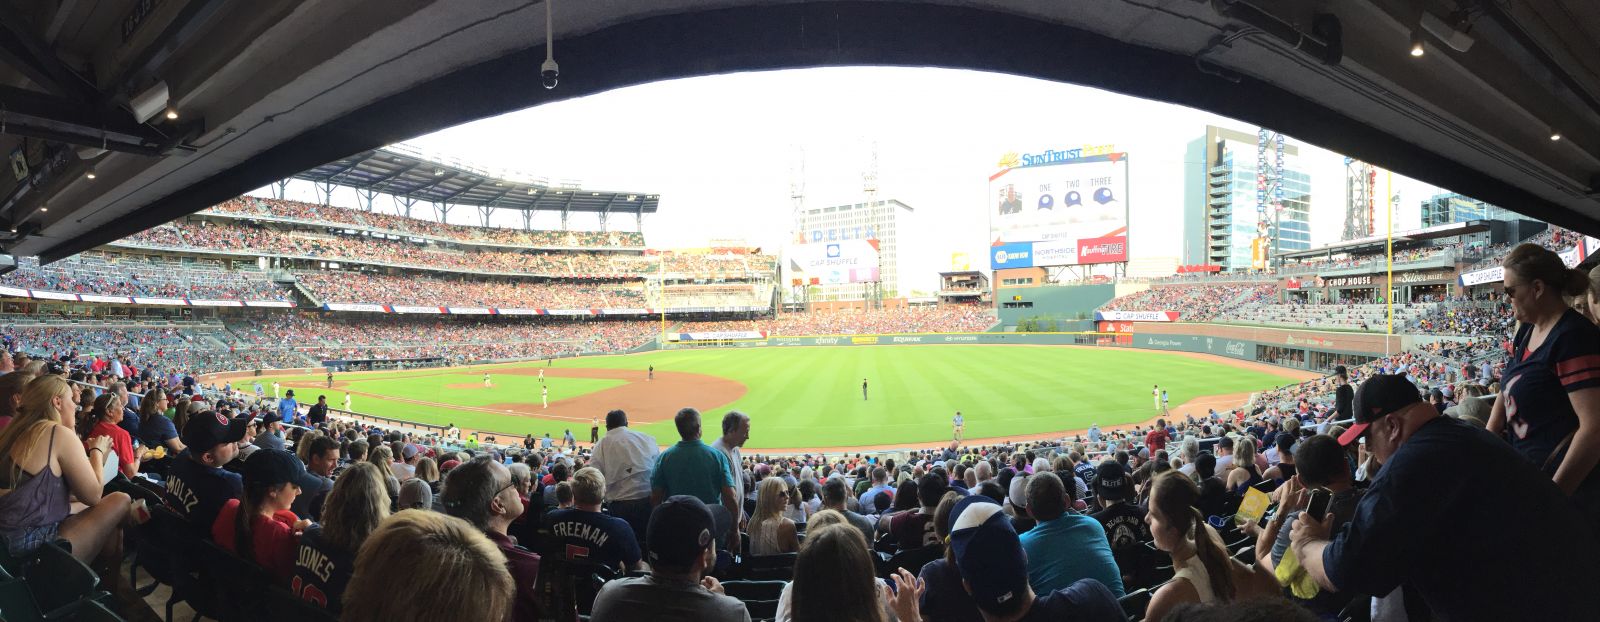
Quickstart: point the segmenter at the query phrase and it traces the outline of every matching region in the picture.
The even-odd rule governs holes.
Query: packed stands
[[[647,308],[642,281],[583,282],[563,281],[491,280],[437,276],[391,276],[342,271],[298,272],[297,281],[322,303],[368,303],[394,305],[511,308]]]
[[[996,320],[989,307],[961,305],[947,305],[936,307],[913,307],[892,309],[780,314],[775,318],[717,321],[694,321],[682,323],[679,330],[683,332],[709,332],[754,331],[786,336],[955,332],[982,332],[992,327]]]
[[[1210,284],[1206,285],[1180,285],[1155,287],[1111,300],[1100,308],[1105,311],[1179,311],[1181,321],[1204,322],[1214,319],[1219,315],[1234,308],[1268,299],[1277,291],[1276,285],[1242,284]]]
[[[1220,322],[1285,327],[1347,329],[1363,331],[1383,331],[1387,329],[1388,306],[1381,304],[1323,304],[1258,302],[1235,307],[1211,319]],[[1437,307],[1437,303],[1408,303],[1393,305],[1396,326],[1404,326],[1432,312]]]
[[[223,202],[209,209],[208,213],[258,218],[274,218],[321,224],[349,226],[386,232],[430,236],[458,242],[546,248],[591,248],[644,247],[643,233],[628,232],[529,230],[449,224],[389,214],[287,200],[245,196]]]
[[[90,251],[42,267],[35,259],[24,258],[19,261],[17,270],[0,277],[0,284],[29,289],[84,294],[229,300],[288,301],[290,296],[286,289],[272,282],[265,273],[255,270],[225,269],[217,262],[183,262],[174,258],[134,255],[115,256]]]

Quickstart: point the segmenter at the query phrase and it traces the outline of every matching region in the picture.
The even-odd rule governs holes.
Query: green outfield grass
[[[738,409],[753,416],[753,432],[747,448],[795,448],[939,442],[950,439],[950,420],[957,409],[965,414],[968,438],[1001,437],[1143,421],[1155,416],[1150,387],[1158,383],[1169,392],[1173,407],[1196,397],[1261,390],[1292,383],[1290,376],[1248,371],[1175,354],[1138,350],[1016,346],[875,346],[871,347],[675,350],[628,356],[590,357],[555,361],[556,368],[620,369],[689,372],[718,376],[743,383],[749,391],[734,403],[708,405],[707,440],[717,435],[716,422],[727,409]],[[494,374],[494,389],[450,389],[450,384],[482,383],[482,368],[444,372],[426,370],[337,376],[352,382],[351,389],[395,397],[467,406],[520,402],[539,404],[537,377]],[[388,417],[509,432],[560,435],[566,427],[586,441],[588,423],[464,411],[357,395],[353,410]],[[618,386],[627,381],[549,377],[553,396],[565,398]],[[678,405],[663,404],[655,417],[669,420],[634,426],[666,443],[678,438],[669,418]],[[314,401],[324,376],[279,377],[285,386],[312,389],[298,392],[303,403]],[[337,408],[344,392],[321,390]],[[870,400],[863,402],[860,387],[863,377],[870,383]],[[497,367],[544,367],[544,362]]]

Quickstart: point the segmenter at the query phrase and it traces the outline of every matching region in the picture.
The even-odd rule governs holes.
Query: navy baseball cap
[[[962,576],[970,586],[975,604],[982,610],[993,611],[1011,600],[1024,597],[1029,586],[1025,553],[1010,519],[992,499],[979,495],[963,498],[953,507],[950,540],[956,564]]]
[[[197,456],[221,444],[237,442],[243,439],[246,434],[249,417],[229,418],[223,414],[212,410],[207,410],[190,418],[181,435],[182,442]]]
[[[1403,375],[1393,374],[1377,374],[1361,383],[1355,393],[1353,403],[1353,424],[1339,438],[1340,445],[1348,445],[1362,436],[1371,423],[1382,417],[1399,411],[1422,400],[1416,386]]]
[[[1038,209],[1053,209],[1053,196],[1049,194],[1042,194],[1038,201]]]
[[[1092,198],[1098,203],[1105,204],[1115,200],[1115,198],[1110,188],[1102,187],[1096,189]]]
[[[680,568],[692,565],[697,556],[703,555],[706,548],[713,545],[714,522],[708,507],[696,497],[685,495],[676,495],[668,498],[651,513],[647,529],[647,539],[650,563]]]
[[[1081,205],[1082,201],[1080,192],[1074,190],[1067,193],[1065,198],[1065,202],[1067,206]]]
[[[241,473],[246,486],[268,488],[286,483],[293,483],[304,489],[315,489],[320,483],[318,476],[309,473],[297,456],[285,450],[258,449],[246,459]]]

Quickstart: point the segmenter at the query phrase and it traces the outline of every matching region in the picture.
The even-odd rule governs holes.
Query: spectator
[[[922,500],[919,510],[902,512],[893,518],[889,527],[889,535],[896,543],[899,550],[904,551],[930,546],[940,545],[942,541],[937,537],[932,520],[932,516],[939,500],[949,488],[945,477],[938,473],[927,473],[918,481],[916,498]]]
[[[435,495],[427,483],[417,479],[407,481],[401,488],[395,506],[397,511],[409,509],[434,510],[434,501]]]
[[[284,450],[285,445],[282,433],[282,420],[279,412],[269,412],[261,417],[262,431],[253,439],[252,443],[261,449]]]
[[[682,494],[694,496],[706,504],[716,523],[719,548],[724,548],[727,542],[739,542],[739,503],[733,492],[731,470],[724,455],[701,441],[701,421],[699,412],[691,407],[679,410],[674,420],[682,441],[660,453],[651,476],[651,503],[656,506],[665,498]]]
[[[790,494],[789,487],[780,478],[770,477],[758,484],[758,498],[755,510],[749,522],[749,531],[751,538],[750,551],[751,555],[773,555],[799,551],[799,542],[797,538],[796,523],[782,515],[782,506],[788,503]]]
[[[556,500],[556,507],[559,509],[572,509],[574,501],[573,490],[570,482],[566,481],[562,481],[551,487],[553,493]]]
[[[367,538],[356,559],[356,567],[364,570],[352,576],[345,593],[342,622],[392,622],[396,620],[468,620],[491,621],[507,619],[513,607],[514,585],[503,555],[480,531],[462,519],[434,512],[407,510],[385,519]]]
[[[968,496],[954,506],[950,539],[954,560],[962,578],[965,591],[970,594],[985,620],[1029,621],[1062,620],[1121,621],[1126,618],[1115,598],[1105,586],[1091,579],[1084,579],[1054,592],[1036,595],[1029,586],[1026,557],[1018,537],[1000,506],[981,496]]]
[[[137,475],[140,463],[140,457],[134,448],[128,433],[118,425],[122,418],[123,409],[114,393],[105,393],[92,400],[93,406],[78,423],[80,440],[84,441],[87,449],[89,439],[101,436],[112,438],[111,450],[117,455],[118,469],[124,476],[131,478]]]
[[[305,516],[315,521],[321,519],[323,505],[335,482],[331,475],[339,460],[340,454],[338,442],[324,435],[318,434],[313,437],[302,438],[301,443],[305,443],[308,448],[307,470],[313,475],[317,484],[302,491],[291,508],[297,516]]]
[[[240,474],[222,468],[237,456],[239,442],[244,440],[249,422],[248,415],[230,419],[215,411],[207,411],[193,418],[182,432],[186,450],[176,457],[165,482],[165,499],[168,506],[187,519],[191,527],[201,534],[209,535],[219,513],[225,504],[243,495],[243,483]]]
[[[654,437],[629,429],[626,413],[621,410],[612,410],[606,414],[606,434],[591,450],[591,465],[600,470],[607,484],[607,513],[627,521],[634,531],[637,542],[644,543],[652,505],[651,494],[652,471],[660,451]]]
[[[1336,396],[1335,400],[1336,404],[1335,409],[1337,419],[1346,420],[1350,418],[1354,392],[1349,383],[1348,371],[1344,365],[1337,365],[1335,369]]]
[[[1132,481],[1122,464],[1108,459],[1097,467],[1094,482],[1097,502],[1103,507],[1091,516],[1103,529],[1124,585],[1147,573],[1154,565],[1149,550],[1144,543],[1153,541],[1150,529],[1144,518],[1144,512],[1131,502],[1135,495]]]
[[[12,557],[25,557],[43,544],[61,538],[70,542],[73,556],[86,563],[105,552],[104,558],[120,560],[121,525],[130,518],[131,497],[121,492],[102,494],[100,468],[111,445],[110,436],[92,437],[87,452],[70,425],[77,395],[63,376],[49,375],[33,379],[23,391],[19,413],[0,433],[0,503],[0,536]],[[72,515],[68,495],[89,508]]]
[[[1038,522],[1034,528],[1020,535],[1020,542],[1028,560],[1029,583],[1036,593],[1050,593],[1067,587],[1081,579],[1096,579],[1120,599],[1124,593],[1121,576],[1109,545],[1105,529],[1093,518],[1068,511],[1073,499],[1062,481],[1055,473],[1047,471],[1030,477],[1028,489],[1028,510]]]
[[[1600,593],[1571,587],[1596,584],[1600,573],[1591,561],[1600,551],[1592,526],[1545,474],[1510,447],[1486,432],[1440,414],[1421,400],[1416,386],[1400,375],[1376,375],[1359,385],[1354,400],[1355,423],[1338,440],[1346,446],[1364,437],[1373,461],[1381,465],[1348,524],[1333,535],[1333,514],[1318,522],[1303,514],[1295,520],[1291,535],[1292,549],[1299,563],[1323,590],[1385,596],[1403,584],[1413,587],[1439,619],[1587,619],[1600,609]],[[1539,573],[1480,573],[1481,568],[1541,568]]]
[[[1199,500],[1199,489],[1193,481],[1179,473],[1167,472],[1153,479],[1149,511],[1147,520],[1157,548],[1171,555],[1175,574],[1172,580],[1155,592],[1145,614],[1149,619],[1160,619],[1169,611],[1182,603],[1195,602],[1205,603],[1226,602],[1277,594],[1280,590],[1276,579],[1260,565],[1246,566],[1230,558],[1219,537],[1194,505]]]
[[[144,445],[149,448],[166,446],[170,455],[177,456],[185,449],[186,445],[180,438],[173,421],[165,417],[163,413],[168,405],[168,400],[164,392],[159,389],[154,389],[146,393],[140,404],[140,411],[137,418],[138,435]]]
[[[1229,492],[1236,497],[1243,497],[1247,488],[1254,486],[1262,481],[1261,471],[1265,469],[1256,461],[1256,445],[1254,440],[1248,436],[1238,439],[1235,445],[1234,464],[1239,467],[1228,473],[1226,482]]]
[[[325,395],[319,395],[316,403],[308,410],[307,417],[310,426],[317,427],[321,427],[326,423],[328,406]]]
[[[564,459],[554,460],[547,478],[552,482],[542,488],[542,504],[546,507],[556,507],[560,504],[557,495],[557,488],[560,483],[566,482],[571,473],[570,468]]]
[[[562,546],[568,559],[588,561],[625,571],[641,568],[641,553],[630,526],[621,519],[601,513],[600,508],[606,492],[606,481],[600,471],[592,467],[577,470],[571,481],[575,505],[574,509],[559,509],[552,512],[542,521],[549,525],[550,532]]]
[[[871,479],[871,486],[859,495],[858,501],[864,512],[873,513],[869,510],[875,507],[874,498],[879,494],[887,495],[891,501],[896,493],[895,489],[888,481],[888,472],[882,467],[873,467],[870,475]]]
[[[942,556],[925,564],[919,573],[919,579],[925,587],[919,606],[926,622],[961,622],[981,619],[981,615],[972,597],[963,586],[961,576],[955,563],[953,547],[946,546]],[[955,491],[948,491],[940,500],[934,512],[935,531],[941,542],[948,542],[952,518],[951,514],[956,504],[966,497]]]
[[[400,461],[392,462],[389,466],[392,474],[402,483],[416,477],[416,463],[419,458],[420,450],[415,444],[405,443],[400,445],[399,450],[394,450]]]
[[[891,576],[897,589],[892,592],[879,584],[867,544],[856,529],[844,524],[830,524],[809,533],[806,545],[797,558],[789,602],[795,622],[846,620],[894,619],[908,621],[921,620],[918,601],[924,590],[923,584],[907,570],[899,569]]]
[[[285,397],[278,402],[277,413],[281,422],[290,423],[300,422],[301,417],[298,411],[298,403],[294,400],[295,392],[291,389],[285,392]],[[281,442],[278,447],[269,447],[275,449],[282,449]]]
[[[300,536],[292,584],[297,587],[297,595],[336,614],[340,611],[342,598],[354,572],[356,557],[364,543],[390,514],[390,506],[381,474],[373,464],[358,463],[344,473],[328,494],[323,509],[323,523],[310,525]]]
[[[1301,598],[1303,605],[1321,615],[1338,615],[1349,602],[1354,594],[1318,590],[1314,583],[1306,584],[1306,573],[1299,568],[1297,560],[1291,567],[1279,567],[1291,544],[1290,531],[1281,527],[1291,523],[1303,511],[1309,490],[1318,489],[1327,491],[1331,497],[1325,512],[1334,517],[1332,529],[1339,530],[1352,519],[1363,492],[1354,487],[1354,479],[1345,453],[1335,438],[1325,435],[1316,435],[1299,442],[1293,457],[1299,474],[1287,480],[1282,488],[1280,508],[1257,539],[1255,553],[1258,564],[1275,574],[1284,585],[1288,596]]]
[[[715,562],[714,531],[718,528],[708,508],[696,496],[676,495],[665,499],[651,515],[648,531],[648,548],[651,572],[649,576],[624,578],[607,582],[600,590],[593,605],[591,621],[605,622],[653,619],[692,620],[711,622],[750,622],[750,615],[743,603],[726,595],[717,579],[706,574]]]
[[[842,477],[835,474],[824,483],[822,489],[822,509],[836,511],[845,519],[847,523],[861,531],[864,540],[871,542],[874,536],[874,530],[872,520],[861,514],[851,511],[846,507],[849,492]]]
[[[13,371],[0,376],[0,430],[4,429],[19,413],[25,388],[35,377],[28,372]],[[7,353],[0,352],[0,360],[10,361],[11,357]]]
[[[301,490],[319,484],[294,455],[282,450],[264,449],[254,453],[244,464],[242,498],[230,500],[222,507],[212,527],[213,540],[221,547],[248,561],[258,564],[283,584],[287,584],[292,575],[298,534],[310,525],[310,521],[300,519],[289,509]]]
[[[723,417],[721,425],[722,435],[711,443],[711,447],[722,454],[730,470],[729,475],[733,483],[734,499],[739,500],[745,499],[744,481],[742,475],[742,462],[741,446],[748,441],[750,434],[750,418],[743,413],[735,410],[729,412]],[[735,522],[742,526],[747,518],[743,514],[743,508],[741,504],[734,516]]]
[[[1585,273],[1568,268],[1554,251],[1532,244],[1521,244],[1505,258],[1504,290],[1511,303],[1513,315],[1520,324],[1513,341],[1510,360],[1502,376],[1505,389],[1494,403],[1487,428],[1493,434],[1506,436],[1516,450],[1553,478],[1559,488],[1574,499],[1588,516],[1590,523],[1600,530],[1600,477],[1595,465],[1600,464],[1600,329],[1567,306],[1566,296],[1582,295],[1589,285]]]
[[[447,513],[465,520],[482,531],[499,548],[514,579],[515,591],[511,620],[518,622],[536,622],[539,618],[537,584],[540,556],[519,546],[507,534],[508,525],[525,509],[512,486],[508,469],[488,456],[479,456],[450,470],[442,494],[442,503]]]

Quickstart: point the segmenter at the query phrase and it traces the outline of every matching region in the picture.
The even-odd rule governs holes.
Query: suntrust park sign
[[[1115,148],[1113,144],[1103,145],[1085,145],[1077,147],[1055,150],[1048,149],[1037,153],[1023,153],[1009,152],[1003,155],[998,162],[999,168],[1005,169],[1047,165],[1060,163],[1085,157],[1115,153]]]

